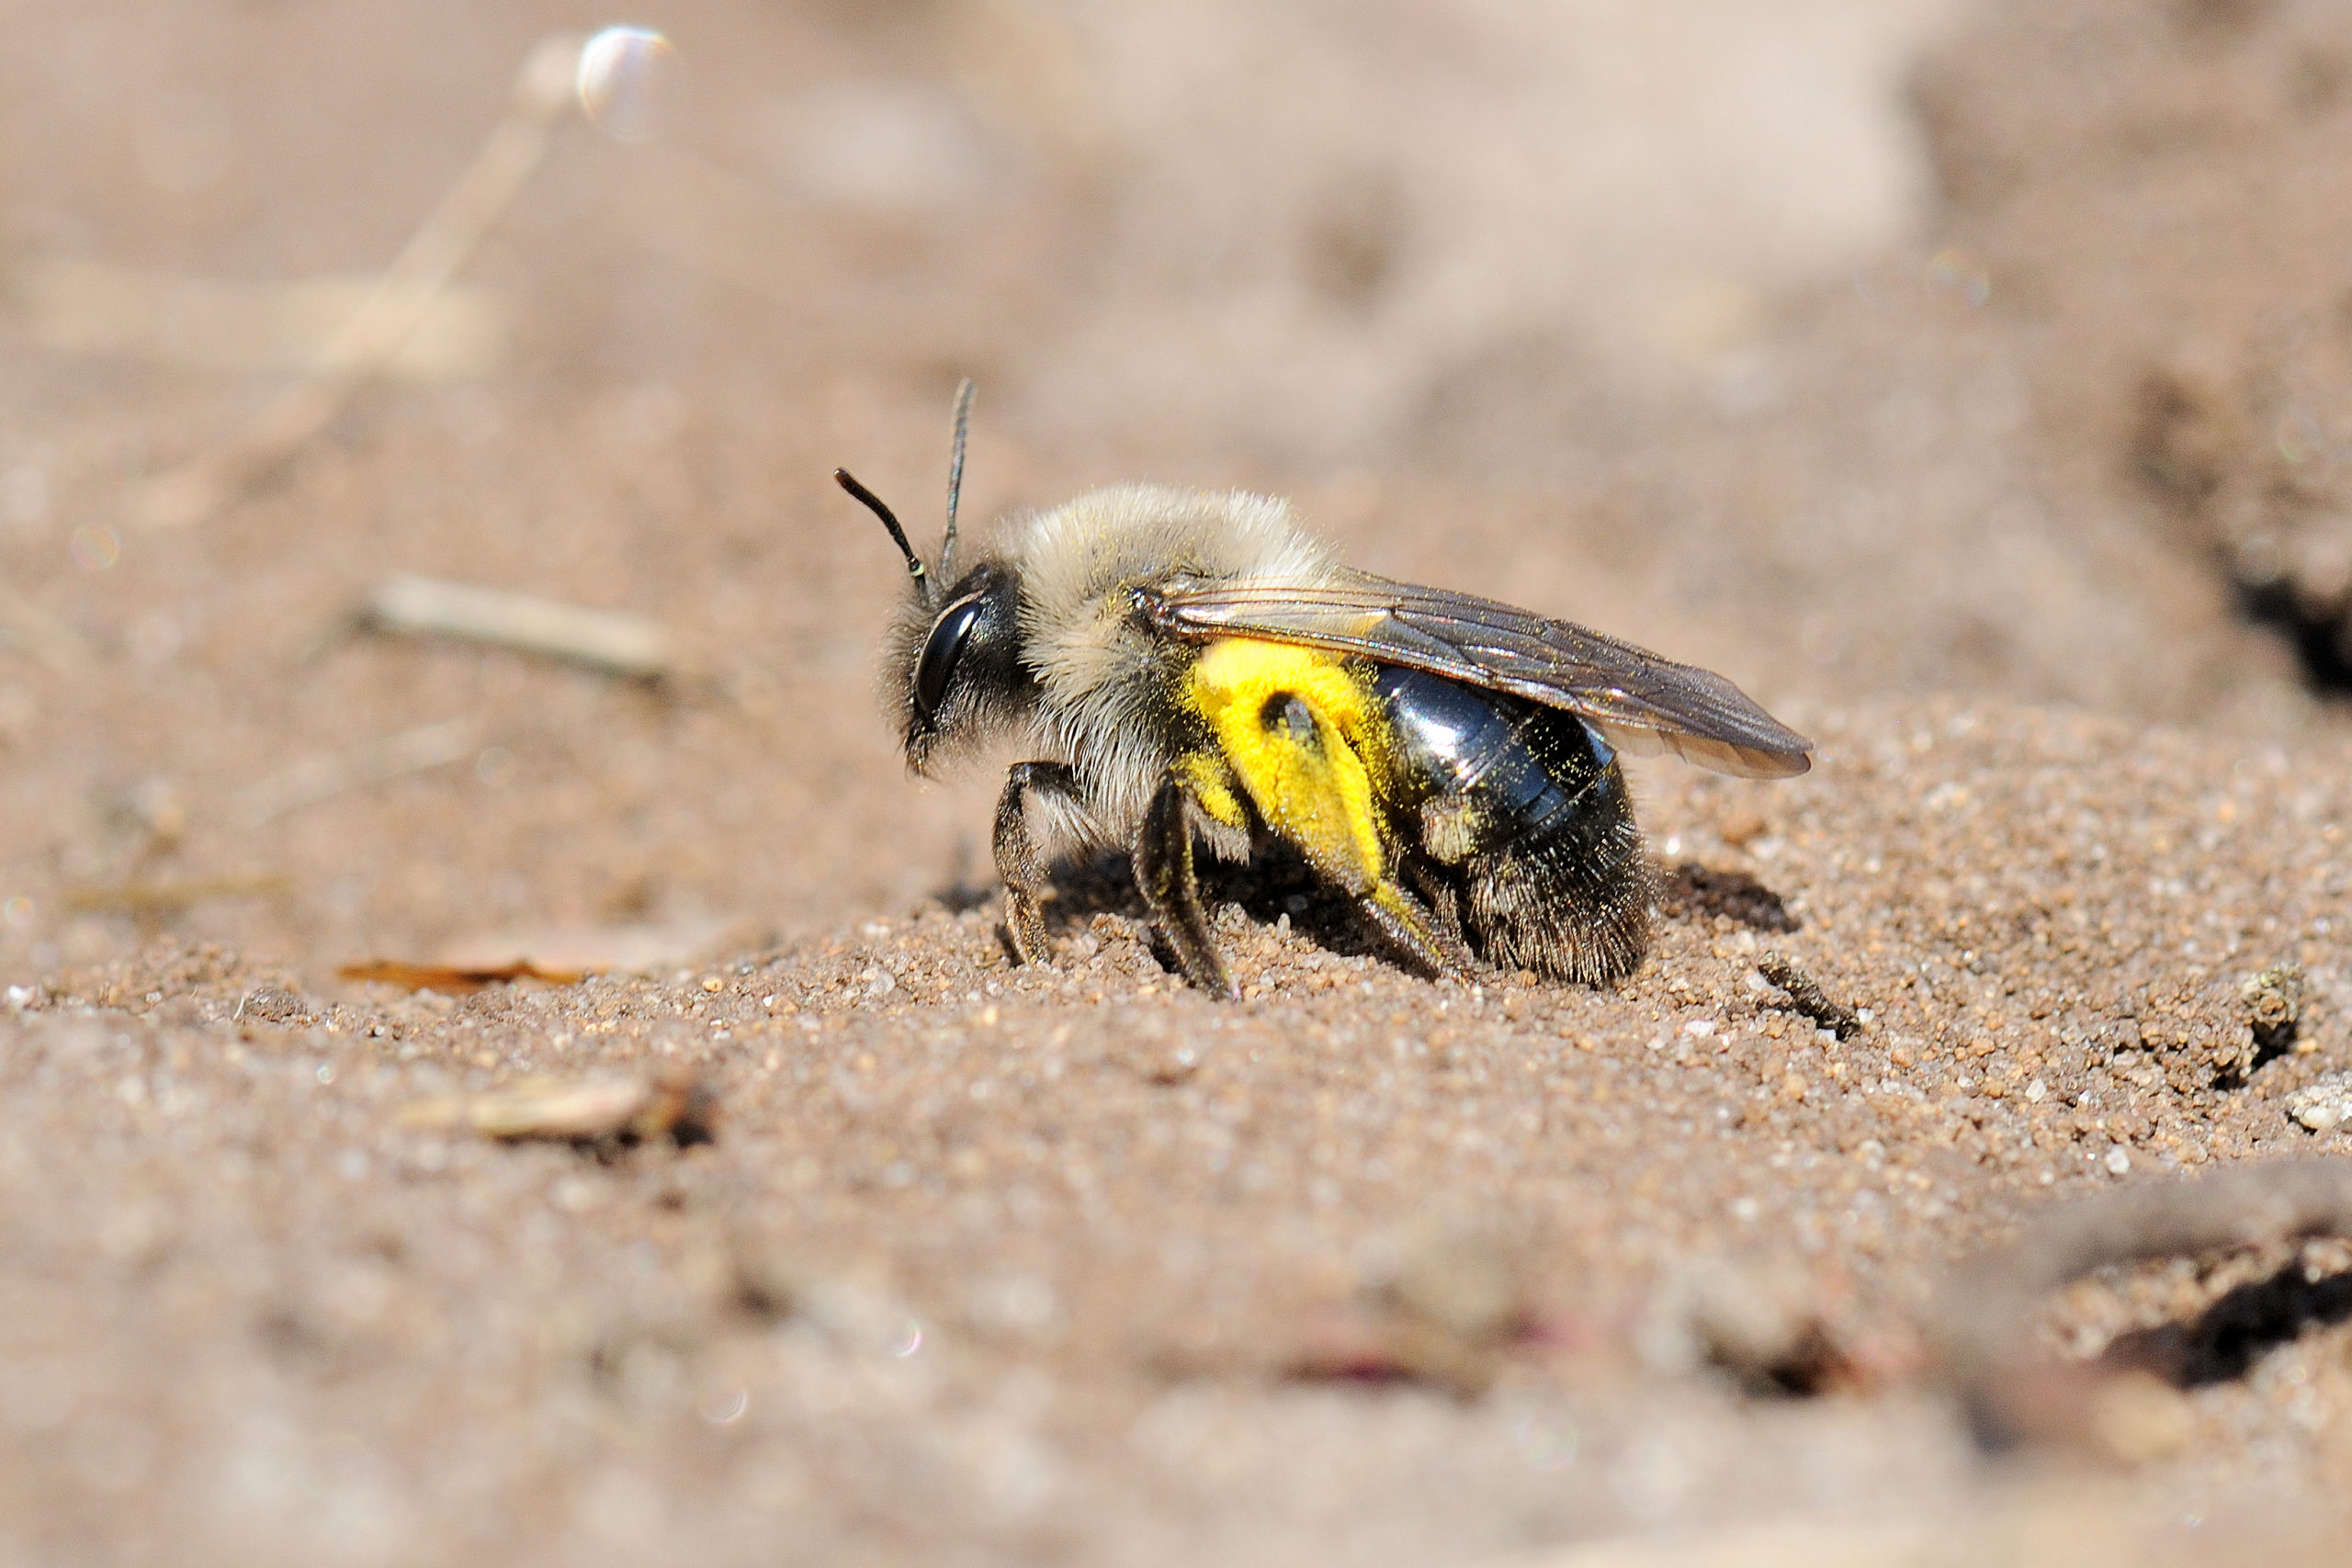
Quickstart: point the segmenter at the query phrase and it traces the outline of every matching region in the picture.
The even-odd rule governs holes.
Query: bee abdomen
[[[1632,971],[1647,949],[1651,878],[1615,755],[1601,738],[1575,716],[1416,671],[1385,666],[1374,678],[1391,728],[1390,800],[1425,861],[1421,874],[1447,886],[1473,946],[1490,963],[1584,983],[1606,983]]]
[[[1637,966],[1649,946],[1653,880],[1632,814],[1623,808],[1622,788],[1614,795],[1620,806],[1611,819],[1580,821],[1525,838],[1461,867],[1465,920],[1473,944],[1489,963],[1584,984],[1602,984],[1623,977]]]
[[[1447,863],[1548,827],[1577,809],[1578,794],[1595,778],[1600,761],[1578,756],[1575,735],[1562,747],[1541,722],[1549,711],[1420,671],[1384,666],[1374,677],[1393,737],[1391,771],[1402,799],[1421,804],[1431,825],[1442,819],[1444,845],[1424,845]],[[1569,716],[1558,716],[1580,736],[1584,727]]]

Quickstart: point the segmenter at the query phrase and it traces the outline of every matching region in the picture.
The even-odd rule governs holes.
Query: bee
[[[1277,498],[1138,484],[1112,485],[1013,522],[1000,545],[959,570],[956,530],[971,390],[967,381],[956,399],[944,533],[934,561],[922,559],[888,506],[843,469],[835,479],[879,518],[906,561],[911,590],[888,638],[884,682],[914,773],[989,741],[1015,738],[1031,757],[1012,766],[995,813],[993,842],[1012,948],[1023,963],[1046,963],[1049,866],[1058,853],[1126,850],[1143,902],[1186,979],[1214,995],[1237,997],[1197,887],[1195,849],[1238,863],[1272,839],[1293,845],[1319,880],[1347,895],[1397,952],[1430,973],[1470,977],[1487,965],[1595,985],[1626,976],[1647,952],[1654,884],[1617,752],[1662,750],[1728,774],[1773,779],[1805,773],[1812,746],[1724,678],[1574,625],[1466,594],[1375,577],[1340,565]]]

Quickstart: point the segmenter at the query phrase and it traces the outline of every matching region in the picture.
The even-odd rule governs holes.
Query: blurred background
[[[879,531],[829,482],[842,463],[934,530],[956,378],[981,383],[966,503],[975,520],[1128,477],[1282,492],[1362,566],[1521,602],[1723,670],[1793,721],[1893,693],[2080,705],[2246,747],[2341,723],[2352,622],[2352,12],[2324,0],[1314,0],[1107,7],[1055,0],[650,3],[626,18],[572,5],[328,0],[8,1],[0,75],[0,969],[11,979],[106,959],[156,933],[224,943],[321,973],[364,955],[667,961],[794,937],[986,880],[988,779],[906,782],[872,689],[876,637],[904,578]],[[548,124],[548,144],[453,272],[275,463],[189,517],[157,513],[173,480],[243,450],[322,355],[502,122],[535,39],[623,19],[659,31]],[[624,677],[526,649],[367,628],[360,607],[405,573],[648,618],[665,676]]]

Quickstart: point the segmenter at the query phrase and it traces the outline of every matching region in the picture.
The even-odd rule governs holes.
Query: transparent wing
[[[1189,639],[1240,635],[1318,648],[1412,668],[1575,713],[1596,725],[1623,750],[1673,753],[1713,770],[1747,777],[1786,777],[1807,772],[1812,742],[1781,724],[1724,676],[1670,660],[1568,622],[1544,618],[1498,602],[1345,570],[1322,585],[1180,578],[1141,595],[1157,624]]]

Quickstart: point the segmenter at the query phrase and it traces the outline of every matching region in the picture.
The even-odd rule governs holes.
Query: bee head
[[[988,560],[976,566],[933,605],[916,601],[904,607],[894,626],[885,664],[886,698],[899,713],[909,765],[922,772],[937,747],[977,742],[1018,718],[1034,698],[1034,680],[1020,659],[1020,581],[1007,566]]]
[[[913,550],[900,524],[888,505],[843,469],[835,470],[836,481],[879,518],[908,564],[911,593],[894,626],[885,662],[886,701],[902,716],[904,746],[910,768],[922,772],[938,745],[979,739],[1024,710],[1033,693],[1031,679],[1019,659],[1019,582],[1012,570],[997,562],[982,562],[959,580],[951,579],[956,541],[957,506],[973,383],[967,379],[959,389],[955,419],[945,528],[935,570]]]

